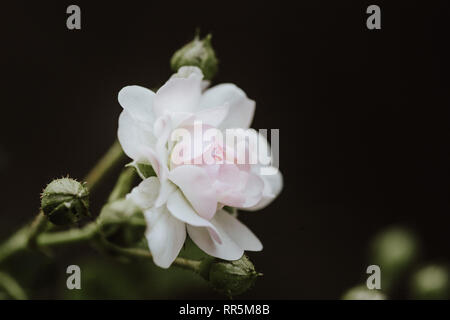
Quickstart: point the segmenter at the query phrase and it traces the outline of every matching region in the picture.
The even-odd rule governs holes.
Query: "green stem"
[[[39,248],[46,248],[60,245],[76,243],[89,240],[95,235],[98,228],[96,223],[93,222],[79,229],[71,229],[66,231],[43,233],[37,236],[35,240],[35,245]],[[6,241],[0,248],[0,261],[2,261],[14,254],[29,248],[28,243],[28,228],[22,228]]]
[[[14,299],[19,300],[26,300],[27,296],[25,292],[22,288],[12,277],[5,273],[1,272],[0,273],[0,287],[1,287],[6,291],[8,295]]]
[[[40,247],[50,247],[69,244],[78,243],[86,241],[91,240],[98,230],[98,226],[96,222],[91,222],[82,228],[78,229],[72,229],[65,231],[48,233],[44,233],[40,235],[37,239],[37,245]]]
[[[149,259],[153,259],[152,253],[147,250],[136,248],[126,248],[120,247],[108,242],[104,242],[103,245],[109,249],[114,251],[119,254],[130,257],[135,258]],[[174,260],[173,265],[195,272],[199,272],[200,270],[201,261],[193,260],[179,257]]]
[[[85,180],[90,191],[91,192],[96,189],[96,188],[112,169],[123,160],[125,159],[125,155],[123,152],[119,142],[116,140],[114,143],[106,153],[97,163],[94,167],[88,174],[85,179]]]
[[[200,266],[202,262],[202,261],[188,259],[180,257],[177,257],[174,262],[174,266],[175,265],[184,269],[190,270],[198,273],[200,270]]]
[[[27,247],[28,243],[28,227],[23,227],[15,233],[5,242],[0,246],[0,263],[5,260],[12,255]]]
[[[31,246],[36,246],[36,238],[39,234],[45,230],[47,225],[48,221],[44,214],[42,210],[40,210],[40,211],[36,217],[31,224],[28,230],[28,236],[27,243],[28,241],[28,246],[33,247]]]
[[[118,179],[109,197],[107,202],[112,202],[119,199],[124,198],[130,191],[137,175],[136,173],[136,169],[132,167],[128,167],[123,170]]]

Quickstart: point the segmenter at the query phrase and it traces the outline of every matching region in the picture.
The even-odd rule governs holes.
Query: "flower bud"
[[[131,200],[124,199],[120,199],[107,204],[103,208],[98,219],[101,231],[107,240],[118,245],[127,247],[135,244],[143,238],[146,228],[146,222],[143,213],[140,208],[135,205]]]
[[[177,72],[180,67],[185,66],[197,66],[202,70],[205,80],[211,80],[217,72],[218,68],[218,61],[211,44],[211,34],[208,34],[204,39],[200,39],[198,35],[190,42],[174,53],[171,59],[171,67],[174,72]]]
[[[414,274],[412,280],[412,294],[413,298],[420,299],[450,299],[450,290],[449,273],[447,268],[443,266],[437,265],[430,265],[421,269]]]
[[[68,178],[60,178],[52,181],[44,190],[41,196],[41,207],[44,213],[51,222],[56,225],[70,225],[79,221],[84,217],[89,216],[89,193],[87,188],[81,183],[75,180]]]
[[[375,289],[372,290],[363,285],[359,285],[350,289],[343,295],[342,300],[386,300],[386,297],[384,293],[379,290]]]
[[[241,259],[234,261],[228,261],[216,259],[205,259],[200,267],[199,273],[207,280],[208,280],[214,289],[231,297],[232,296],[239,295],[245,292],[254,285],[257,277],[263,275],[257,272],[256,273],[254,266],[245,254]]]

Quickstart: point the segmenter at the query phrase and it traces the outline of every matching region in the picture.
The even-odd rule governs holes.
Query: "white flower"
[[[237,160],[241,156],[250,157],[258,151],[268,153],[269,147],[266,139],[253,130],[239,130],[250,128],[256,104],[247,97],[243,91],[232,84],[222,84],[203,91],[203,76],[199,68],[193,67],[182,67],[155,93],[140,86],[128,86],[119,91],[119,102],[124,109],[119,119],[118,137],[124,151],[137,164],[151,164],[157,175],[143,180],[128,196],[144,209],[148,225],[146,235],[155,263],[164,268],[168,268],[177,256],[184,243],[187,232],[196,245],[210,255],[227,260],[238,260],[245,250],[258,251],[262,249],[261,243],[250,230],[223,209],[224,205],[250,210],[256,210],[268,205],[282,189],[282,176],[276,169],[273,175],[261,175],[261,163],[242,163]],[[237,151],[220,137],[224,129],[236,136],[238,145],[245,146]],[[246,142],[249,136],[258,139],[258,150]],[[187,133],[193,140],[179,139],[181,133]],[[213,135],[206,134],[216,127]],[[200,127],[201,135],[195,134]]]

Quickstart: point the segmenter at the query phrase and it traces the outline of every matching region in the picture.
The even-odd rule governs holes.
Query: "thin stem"
[[[132,185],[137,175],[136,172],[135,168],[131,167],[128,167],[123,170],[118,179],[108,199],[108,202],[112,202],[116,200],[120,199],[126,196],[130,191],[132,187]]]
[[[115,166],[126,158],[123,152],[119,142],[116,140],[114,143],[106,153],[97,163],[94,167],[88,174],[85,179],[89,188],[90,192],[92,192]]]
[[[36,244],[36,238],[40,233],[44,231],[46,226],[47,226],[48,221],[43,211],[41,209],[40,211],[36,217],[31,224],[28,231],[28,236],[27,243],[28,241],[28,246],[35,246]]]
[[[80,229],[71,229],[66,231],[46,233],[43,233],[37,236],[35,240],[35,245],[38,247],[49,247],[80,242],[89,240],[94,236],[98,229],[97,223],[93,222]],[[3,261],[11,255],[24,250],[28,248],[28,228],[22,228],[4,243],[0,248],[0,261]]]
[[[12,255],[21,250],[27,247],[28,241],[28,227],[24,227],[20,229],[15,233],[5,242],[0,246],[0,263],[4,260],[5,260]]]
[[[175,265],[184,269],[193,270],[191,271],[199,272],[199,269],[202,262],[201,261],[188,259],[186,258],[179,257],[175,259],[174,264]]]
[[[102,243],[108,248],[124,256],[132,257],[136,258],[151,259],[153,258],[152,253],[147,250],[136,248],[126,248],[120,247],[108,242]],[[193,260],[179,257],[174,260],[173,265],[189,270],[196,272],[199,272],[200,264],[201,266],[201,261]]]
[[[37,245],[43,247],[49,247],[68,244],[77,243],[90,240],[96,233],[98,229],[97,223],[93,222],[80,229],[72,229],[65,231],[49,233],[44,233],[40,235],[37,239]]]
[[[22,288],[16,281],[16,280],[7,274],[2,272],[0,272],[0,287],[4,287],[3,288],[13,299],[20,300],[26,300],[27,296],[25,292]]]

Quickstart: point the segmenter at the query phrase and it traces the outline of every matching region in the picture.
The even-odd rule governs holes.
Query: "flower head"
[[[41,196],[41,207],[44,213],[51,222],[56,225],[69,225],[77,223],[84,217],[89,217],[89,192],[85,185],[73,179],[67,178],[62,178],[60,179],[56,179],[47,185]]]
[[[261,152],[268,154],[269,148],[267,141],[254,130],[248,129],[252,121],[256,103],[247,98],[246,94],[233,84],[222,84],[203,91],[203,73],[196,67],[181,67],[156,93],[139,86],[124,87],[119,94],[119,102],[124,109],[119,119],[118,138],[125,152],[132,160],[138,169],[144,164],[152,166],[157,176],[147,178],[142,174],[143,181],[128,196],[144,210],[147,222],[146,236],[156,264],[167,268],[177,256],[188,234],[197,245],[209,255],[227,260],[238,260],[245,250],[258,251],[262,249],[261,243],[252,232],[224,209],[224,205],[248,210],[257,210],[271,202],[281,190],[282,178],[278,170],[272,170],[272,175],[262,175],[263,164],[258,161],[256,155]],[[256,141],[256,146],[248,141]]]

